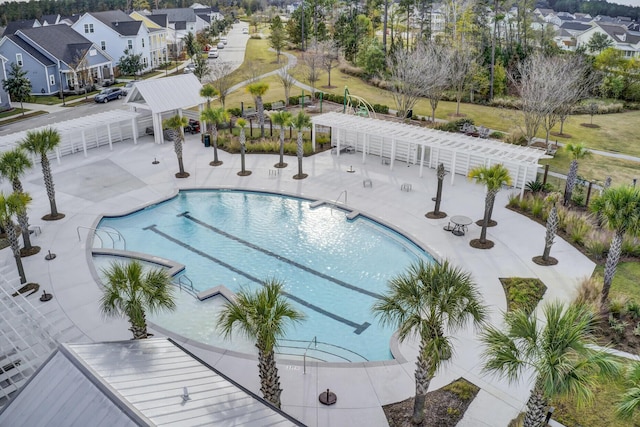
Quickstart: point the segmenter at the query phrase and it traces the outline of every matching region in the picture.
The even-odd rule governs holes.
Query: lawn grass
[[[536,278],[526,278],[512,277],[510,278],[501,278],[499,279],[504,289],[507,300],[507,310],[512,311],[521,309],[530,314],[536,307],[546,291],[546,287],[542,281]]]
[[[579,167],[578,174],[589,181],[594,180],[602,184],[605,180],[607,176],[611,176],[613,181],[613,185],[627,184],[632,182],[632,178],[640,178],[640,163],[628,160],[592,154],[592,155],[579,161]],[[571,160],[568,154],[563,150],[558,150],[554,158],[541,160],[539,163],[543,165],[550,164],[550,171],[559,173],[566,174]],[[564,179],[561,183],[562,190],[564,188]]]
[[[26,109],[16,108],[12,108],[5,111],[0,112],[0,119],[18,114],[25,113],[26,113],[31,110]]]
[[[620,298],[631,299],[640,302],[640,288],[638,285],[638,279],[640,276],[640,263],[636,262],[622,262],[617,265],[616,273],[613,280],[610,291],[610,299]],[[604,265],[600,265],[596,267],[593,276],[602,282],[604,274]]]
[[[249,78],[249,69],[252,63],[256,64],[262,74],[278,69],[286,64],[282,56],[280,63],[277,62],[276,53],[269,50],[269,40],[263,39],[249,39],[247,43],[243,64],[237,69],[230,74],[230,79],[232,86]]]

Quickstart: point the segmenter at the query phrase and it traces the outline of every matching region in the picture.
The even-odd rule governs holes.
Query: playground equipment
[[[350,94],[347,86],[345,86],[344,96],[343,101],[343,113],[357,115],[363,117],[376,118],[375,112],[371,104],[361,97],[354,95]]]

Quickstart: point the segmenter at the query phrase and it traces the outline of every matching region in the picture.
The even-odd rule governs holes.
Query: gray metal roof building
[[[221,374],[170,340],[164,339],[148,339],[120,342],[61,345],[58,349],[0,413],[0,425],[33,427],[44,426],[194,426],[198,425],[217,426],[280,426],[303,425]]]

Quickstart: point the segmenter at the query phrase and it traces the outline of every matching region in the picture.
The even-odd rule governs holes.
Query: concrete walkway
[[[101,215],[123,213],[169,197],[182,188],[232,188],[289,193],[313,199],[334,200],[341,191],[348,191],[349,207],[391,225],[409,236],[441,260],[448,259],[472,274],[490,310],[490,322],[499,323],[506,304],[500,277],[538,277],[549,286],[544,300],[571,300],[578,281],[593,272],[594,264],[562,239],[557,239],[551,253],[560,261],[557,266],[542,267],[532,263],[531,258],[542,253],[545,227],[504,208],[509,194],[505,191],[498,193],[494,217],[500,225],[489,230],[488,237],[497,244],[487,252],[469,247],[469,241],[479,235],[480,228],[472,224],[465,236],[457,237],[441,229],[449,219],[427,220],[423,214],[432,209],[437,183],[434,170],[426,169],[423,179],[418,176],[418,166],[396,163],[394,169],[382,164],[378,157],[367,157],[363,164],[361,155],[321,153],[304,159],[304,169],[310,176],[304,180],[294,180],[295,168],[290,166],[274,176],[271,172],[278,155],[246,155],[246,167],[254,173],[247,177],[239,177],[240,156],[219,152],[223,165],[215,168],[208,165],[214,153],[199,142],[199,136],[188,135],[184,151],[185,169],[192,174],[188,179],[176,180],[177,163],[172,144],[155,145],[149,137],[142,137],[136,146],[131,141],[115,144],[112,152],[106,147],[90,150],[86,159],[81,153],[63,158],[61,164],[52,164],[58,210],[67,215],[56,223],[38,220],[49,211],[49,205],[39,168],[32,169],[23,179],[24,188],[33,198],[29,213],[33,224],[41,227],[42,232],[33,238],[33,243],[44,248],[40,255],[23,259],[27,277],[55,296],[50,303],[32,302],[35,306],[63,317],[74,324],[81,341],[127,340],[131,336],[124,320],[105,320],[100,314],[98,302],[101,293],[86,244],[87,228],[94,227]],[[279,359],[283,396],[283,409],[310,426],[387,426],[382,406],[413,396],[417,343],[410,341],[399,346],[399,352],[407,360],[347,365],[308,364],[304,375],[300,361]],[[469,329],[456,334],[454,358],[438,372],[431,384],[432,391],[462,376],[482,388],[459,426],[502,426],[523,409],[531,386],[526,381],[512,386],[499,379],[483,375],[477,331]],[[255,356],[245,356],[175,337],[180,342],[208,363],[258,394],[259,382]],[[454,184],[445,179],[442,209],[450,215],[466,215],[476,219],[482,216],[484,205],[484,189],[457,175]],[[318,394],[329,387],[339,396],[336,406],[324,407],[318,403]],[[12,266],[11,252],[7,248],[0,253],[6,265]],[[57,254],[55,261],[45,261],[43,255],[48,249]],[[413,185],[410,193],[399,189],[405,182]],[[371,179],[372,188],[363,188],[363,179]],[[6,192],[9,184],[5,181],[0,184]],[[289,165],[295,164],[295,158],[287,158]],[[352,165],[356,173],[345,173]],[[156,337],[165,333],[155,329]]]

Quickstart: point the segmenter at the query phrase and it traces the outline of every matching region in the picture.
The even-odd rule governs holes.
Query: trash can
[[[203,142],[205,147],[209,147],[211,146],[211,142],[210,137],[212,137],[208,134],[204,134],[203,137]]]
[[[413,115],[413,111],[412,109],[408,109],[406,113],[406,117],[404,118],[411,119]]]

